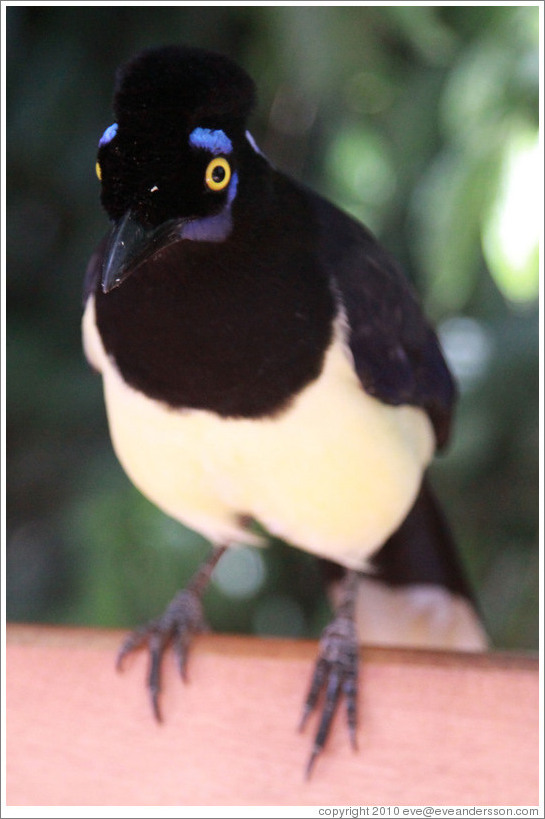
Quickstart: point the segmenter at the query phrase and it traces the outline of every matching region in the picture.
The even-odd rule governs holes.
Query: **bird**
[[[258,96],[251,76],[228,56],[193,46],[175,44],[144,49],[118,69],[113,98],[114,121],[100,136],[96,165],[102,204],[112,224],[90,259],[84,283],[83,344],[88,363],[101,375],[110,434],[115,454],[134,485],[163,512],[204,536],[211,544],[210,555],[160,616],[132,632],[121,646],[117,664],[135,649],[148,648],[149,658],[148,688],[154,715],[160,720],[161,662],[170,646],[185,679],[190,643],[206,626],[202,597],[215,566],[229,548],[266,545],[263,531],[317,557],[331,593],[333,617],[322,633],[299,727],[303,730],[311,713],[318,712],[317,728],[305,772],[308,778],[326,745],[337,706],[344,702],[350,743],[357,748],[359,645],[376,643],[480,651],[487,645],[486,629],[447,522],[429,481],[428,466],[448,440],[458,392],[435,331],[428,321],[403,270],[365,226],[273,165],[261,151],[247,126]]]

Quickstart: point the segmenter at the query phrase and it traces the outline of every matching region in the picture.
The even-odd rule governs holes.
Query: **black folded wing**
[[[395,262],[364,227],[324,200],[309,192],[318,225],[317,253],[321,262],[326,265],[346,314],[349,330],[348,341],[358,376],[365,391],[390,405],[408,404],[423,408],[427,413],[434,427],[438,447],[444,446],[448,438],[453,407],[456,393],[454,383],[445,361],[436,335],[424,316],[403,273]]]

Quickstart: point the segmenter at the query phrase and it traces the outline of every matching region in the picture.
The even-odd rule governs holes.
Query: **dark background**
[[[537,182],[538,9],[530,6],[402,7],[12,7],[7,9],[7,300],[7,445],[7,611],[9,619],[125,627],[159,613],[207,552],[205,541],[162,515],[133,488],[113,456],[107,431],[99,379],[87,368],[80,347],[81,286],[87,260],[108,225],[99,203],[94,167],[98,138],[111,122],[112,83],[116,67],[143,47],[179,41],[223,51],[238,60],[256,80],[261,100],[250,127],[260,147],[276,163],[366,222],[406,268],[439,332],[462,389],[455,434],[449,450],[433,465],[434,480],[453,525],[496,647],[536,648],[538,635],[538,361]],[[205,598],[210,621],[217,630],[316,636],[328,617],[319,576],[310,557],[277,542],[263,552],[244,550],[231,555]]]

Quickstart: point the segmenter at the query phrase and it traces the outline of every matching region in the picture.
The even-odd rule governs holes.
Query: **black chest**
[[[145,394],[175,407],[207,409],[228,417],[256,417],[274,414],[287,405],[292,397],[320,374],[325,353],[331,339],[335,305],[326,274],[322,271],[307,232],[294,230],[287,209],[280,207],[252,229],[235,230],[228,240],[217,244],[186,241],[170,246],[134,272],[121,286],[104,295],[99,286],[95,292],[97,324],[104,345],[126,382]]]

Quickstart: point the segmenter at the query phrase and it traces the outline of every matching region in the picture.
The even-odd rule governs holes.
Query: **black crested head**
[[[184,120],[189,124],[206,124],[208,120],[215,122],[245,120],[255,104],[255,87],[251,78],[235,63],[223,55],[197,48],[175,45],[143,51],[121,68],[118,74],[114,102],[114,110],[119,123],[126,119],[139,119],[153,113]]]
[[[200,218],[216,214],[229,207],[236,193],[236,169],[246,145],[246,120],[255,102],[255,85],[244,70],[225,56],[197,48],[181,46],[169,46],[143,51],[119,70],[114,97],[115,123],[106,129],[99,142],[97,171],[102,183],[102,202],[111,219],[117,222],[128,213],[144,226],[157,226],[173,218]],[[218,153],[227,158],[230,185],[225,170],[218,170],[211,184],[205,183],[209,163]]]

